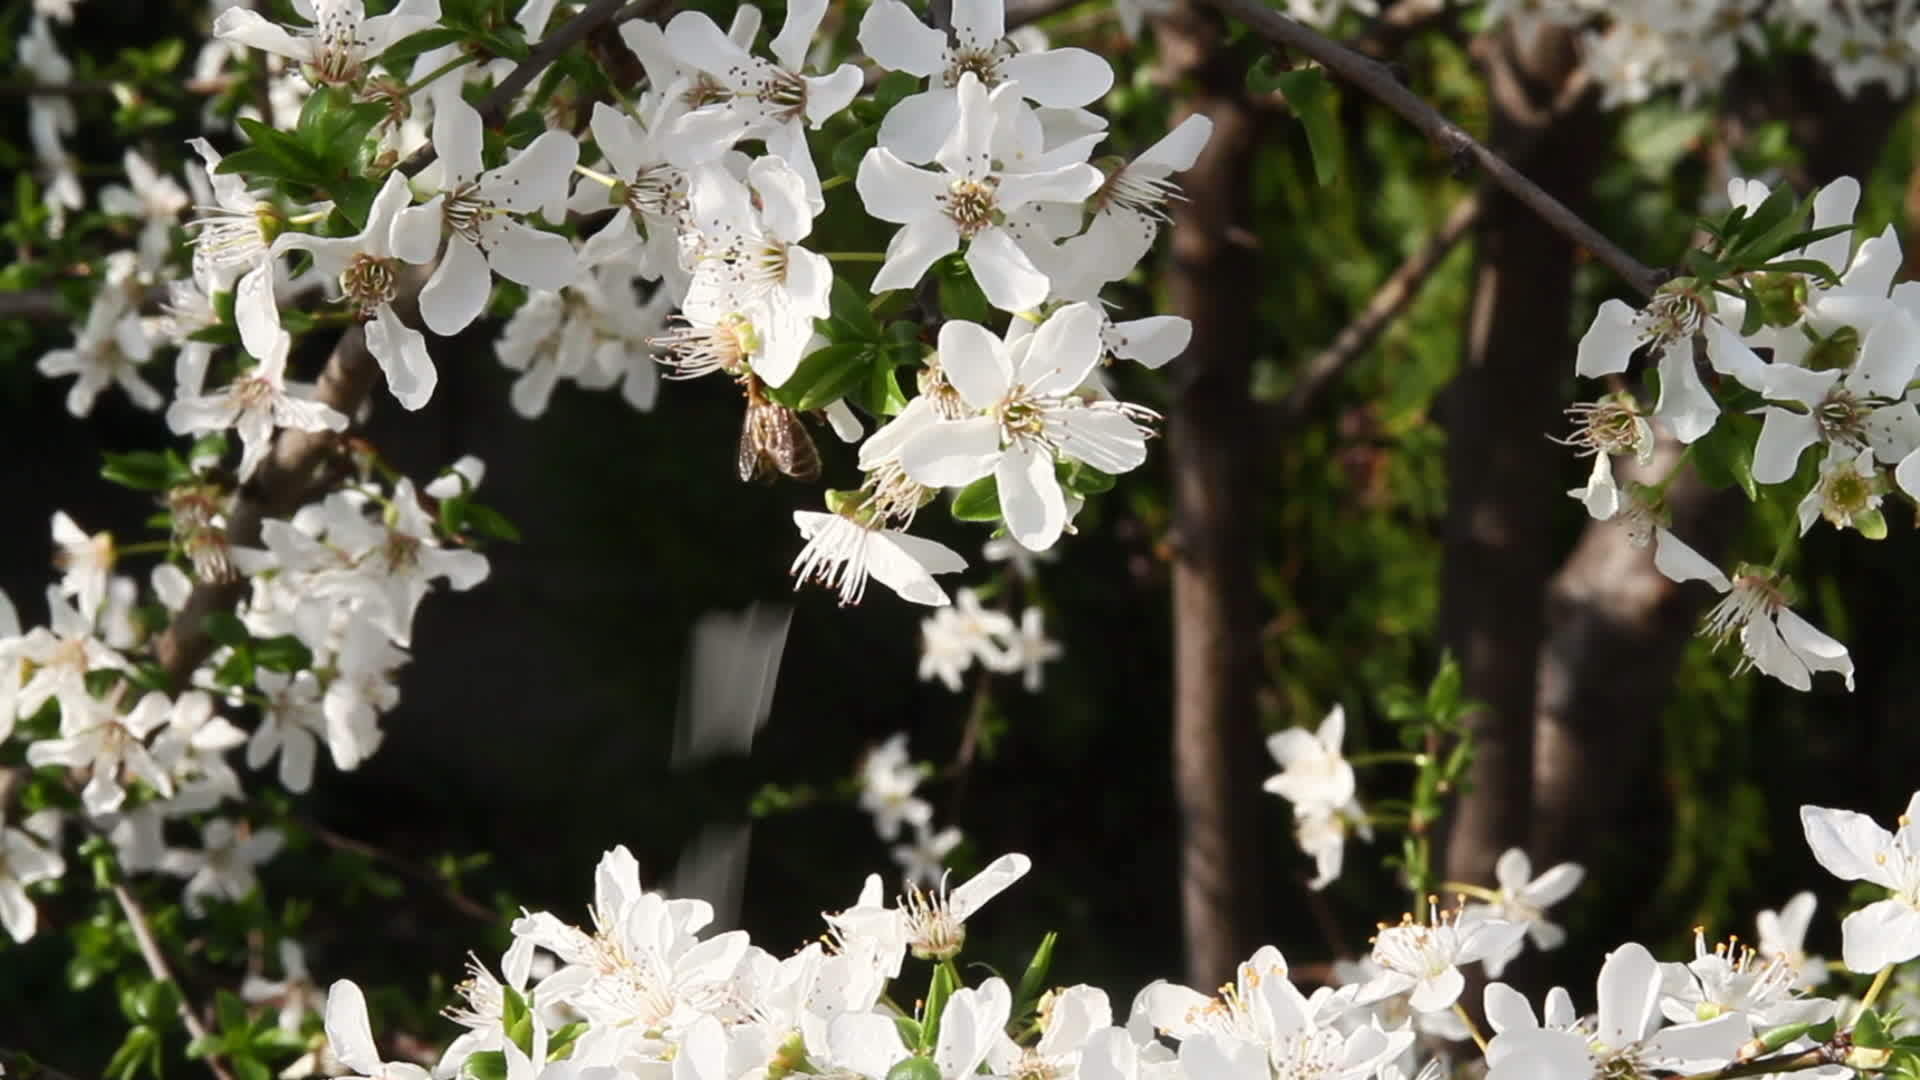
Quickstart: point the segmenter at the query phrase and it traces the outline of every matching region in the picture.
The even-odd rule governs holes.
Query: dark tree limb
[[[1332,74],[1384,104],[1405,119],[1462,166],[1476,166],[1500,189],[1574,244],[1585,249],[1643,295],[1651,295],[1664,278],[1662,272],[1641,263],[1586,222],[1540,184],[1521,173],[1500,155],[1444,116],[1400,81],[1391,69],[1254,0],[1204,0],[1240,20],[1274,47],[1295,50],[1320,63]]]
[[[1545,626],[1540,602],[1555,559],[1554,525],[1564,495],[1563,459],[1544,438],[1559,425],[1562,387],[1568,368],[1576,249],[1562,233],[1541,229],[1532,203],[1503,191],[1490,193],[1477,236],[1478,258],[1462,368],[1443,400],[1449,487],[1443,542],[1442,637],[1462,665],[1465,697],[1481,704],[1467,718],[1477,748],[1466,792],[1457,802],[1447,836],[1445,867],[1449,880],[1490,883],[1495,860],[1508,847],[1526,845],[1533,772],[1533,713],[1537,651]],[[1579,69],[1575,34],[1563,29],[1535,34],[1524,53],[1506,31],[1488,39],[1487,64],[1494,139],[1501,145],[1537,140],[1537,176],[1560,200],[1581,201],[1593,170],[1607,150],[1607,129],[1590,109],[1559,118],[1550,107]]]
[[[1189,0],[1156,25],[1161,56],[1176,80],[1195,86],[1185,108],[1209,116],[1214,126],[1207,148],[1182,180],[1187,198],[1176,209],[1167,279],[1175,310],[1192,321],[1194,337],[1177,365],[1167,430],[1172,506],[1174,673],[1172,760],[1181,831],[1180,882],[1188,985],[1210,987],[1229,977],[1257,942],[1259,858],[1252,816],[1258,804],[1256,689],[1262,676],[1254,564],[1258,424],[1250,389],[1253,309],[1243,299],[1258,292],[1252,253],[1232,237],[1250,218],[1250,164],[1260,120],[1225,49],[1224,27],[1196,2]]]

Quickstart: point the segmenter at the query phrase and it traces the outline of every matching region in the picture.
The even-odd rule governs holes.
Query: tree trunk
[[[1532,779],[1535,668],[1543,625],[1541,597],[1553,563],[1552,525],[1564,495],[1560,460],[1544,437],[1557,426],[1561,389],[1570,357],[1571,279],[1576,251],[1559,234],[1543,226],[1531,211],[1504,194],[1492,192],[1478,233],[1478,263],[1464,366],[1445,399],[1449,487],[1444,549],[1442,632],[1463,668],[1465,694],[1482,705],[1468,717],[1478,750],[1447,838],[1446,874],[1453,881],[1486,882],[1501,851],[1525,843]],[[1579,211],[1593,164],[1605,150],[1604,131],[1585,108],[1548,122],[1553,103],[1578,63],[1572,34],[1561,30],[1534,34],[1526,52],[1505,32],[1486,40],[1495,148],[1538,139],[1530,174],[1545,189]]]
[[[1215,128],[1206,150],[1181,180],[1188,199],[1176,204],[1168,284],[1175,310],[1193,322],[1193,338],[1184,356],[1168,369],[1176,381],[1166,426],[1173,522],[1172,604],[1175,680],[1172,748],[1181,830],[1180,884],[1188,985],[1207,989],[1226,980],[1257,943],[1259,860],[1254,832],[1259,737],[1254,690],[1260,677],[1254,562],[1256,424],[1250,385],[1253,258],[1231,235],[1247,218],[1251,154],[1257,120],[1242,92],[1242,77],[1224,53],[1224,30],[1215,14],[1185,3],[1160,22],[1157,39],[1173,80],[1196,86],[1185,108],[1210,116]]]

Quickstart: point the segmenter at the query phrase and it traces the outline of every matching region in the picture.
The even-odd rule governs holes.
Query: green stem
[[[1650,486],[1656,497],[1663,500],[1667,489],[1679,475],[1694,452],[1695,443],[1689,443],[1684,446],[1679,457],[1665,475],[1657,483]]]
[[[1862,1000],[1854,1016],[1854,1024],[1858,1023],[1860,1019],[1872,1005],[1883,990],[1893,972],[1894,964],[1887,964],[1879,971]]]
[[[474,56],[462,54],[430,72],[417,82],[406,87],[405,95],[410,96],[434,82],[443,76],[473,61]]]
[[[1346,760],[1351,765],[1357,767],[1383,763],[1408,763],[1416,765],[1425,765],[1426,757],[1423,753],[1411,751],[1376,751],[1347,756]]]
[[[1811,1050],[1730,1065],[1722,1069],[1677,1077],[1673,1080],[1733,1080],[1737,1078],[1807,1070],[1834,1064],[1823,1047]]]
[[[884,253],[876,252],[823,252],[822,255],[832,261],[841,262],[884,262],[887,257]]]
[[[1488,1051],[1488,1041],[1463,1005],[1456,1001],[1453,1006],[1453,1010],[1466,1026],[1472,1039],[1483,1055]]]
[[[823,193],[843,185],[849,182],[851,179],[843,175],[837,175],[821,182],[820,188]]]
[[[1441,884],[1439,888],[1442,893],[1466,895],[1493,904],[1501,904],[1503,899],[1497,891],[1480,886],[1466,883],[1448,881]]]

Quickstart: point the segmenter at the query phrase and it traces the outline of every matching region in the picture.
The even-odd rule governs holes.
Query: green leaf
[[[1856,1019],[1853,1029],[1853,1042],[1855,1046],[1877,1049],[1887,1048],[1890,1044],[1890,1037],[1878,1012],[1873,1009],[1865,1009]]]
[[[469,1056],[465,1065],[466,1073],[475,1080],[507,1080],[507,1065],[504,1051],[479,1051]]]
[[[876,146],[879,127],[877,123],[856,130],[841,140],[834,148],[831,155],[831,163],[837,175],[851,179],[855,177],[861,162],[868,151]]]
[[[880,342],[883,336],[881,328],[869,309],[861,292],[838,275],[834,275],[830,292],[830,311],[833,318],[844,325],[862,341]]]
[[[871,415],[878,417],[895,416],[906,407],[907,400],[899,385],[897,374],[897,362],[891,361],[885,364],[878,364],[872,367],[865,382],[857,389],[858,397],[853,400]]]
[[[889,73],[879,80],[871,92],[870,98],[884,110],[889,110],[900,101],[921,89],[920,79],[906,72],[897,71]]]
[[[1299,68],[1276,74],[1275,80],[1292,110],[1305,127],[1318,183],[1324,186],[1337,178],[1342,154],[1336,95],[1322,71],[1316,68]]]
[[[150,451],[135,451],[121,454],[110,452],[103,454],[105,461],[101,471],[102,477],[110,482],[136,490],[151,491],[164,490],[172,485],[175,478],[173,467],[166,454]]]
[[[1111,490],[1115,484],[1115,477],[1080,462],[1074,462],[1068,468],[1062,482],[1067,490],[1083,496],[1101,494]]]
[[[1730,254],[1754,248],[1765,242],[1768,234],[1794,219],[1799,200],[1789,186],[1783,183],[1776,186],[1758,208],[1753,209],[1733,234],[1729,247]]]
[[[1752,502],[1758,500],[1757,488],[1752,476],[1753,453],[1762,421],[1745,413],[1723,412],[1712,430],[1692,445],[1692,461],[1701,481],[1716,489],[1738,485]]]
[[[1057,932],[1049,931],[1044,936],[1032,955],[1018,986],[1013,1012],[1013,1016],[1022,1016],[1034,1006],[1047,988],[1047,979],[1058,936]]]
[[[935,968],[929,984],[921,1019],[921,1038],[918,1048],[924,1053],[930,1053],[938,1044],[938,1035],[945,1008],[953,993],[961,984],[950,958],[940,962]]]
[[[920,1045],[922,1030],[918,1021],[908,1016],[901,1015],[893,1018],[903,1045],[911,1047]]]
[[[1798,258],[1777,260],[1763,264],[1759,269],[1777,272],[1810,274],[1830,284],[1838,280],[1836,272],[1823,261],[1811,259]]]
[[[372,180],[361,176],[327,185],[327,193],[333,198],[336,207],[357,232],[365,229],[372,202],[377,195],[379,186]]]
[[[1875,509],[1854,514],[1852,520],[1854,528],[1863,537],[1870,540],[1884,540],[1888,534],[1888,527],[1882,511]]]
[[[484,537],[518,543],[522,538],[520,531],[503,515],[489,507],[476,503],[466,502],[465,507],[466,524],[476,533]]]
[[[965,263],[959,256],[949,256],[936,263],[935,270],[938,279],[939,299],[942,312],[947,319],[956,319],[985,324],[993,318],[993,310]]]
[[[575,1021],[553,1031],[549,1038],[548,1053],[548,1060],[560,1060],[569,1056],[577,1039],[588,1030],[589,1026],[585,1021]]]
[[[459,29],[448,27],[434,27],[406,36],[393,44],[378,58],[388,69],[403,77],[409,74],[410,63],[421,54],[462,40],[463,34]]]
[[[252,646],[253,661],[259,666],[278,672],[288,674],[309,669],[313,662],[311,651],[296,635],[282,635],[277,637],[261,639]]]
[[[988,475],[969,484],[954,495],[950,509],[951,516],[957,521],[972,522],[998,522],[1002,516],[997,493],[997,481],[993,475]]]
[[[215,672],[215,679],[219,684],[230,687],[245,687],[254,683],[254,666],[249,652],[243,649],[236,649],[228,659]]]
[[[873,345],[855,342],[823,347],[806,356],[795,371],[781,387],[767,387],[767,396],[788,408],[803,411],[820,408],[838,399],[865,377]]]
[[[246,649],[251,637],[240,619],[229,612],[215,611],[207,614],[203,619],[203,629],[211,639],[220,644],[239,649]]]
[[[103,1071],[103,1075],[121,1080],[130,1080],[138,1074],[140,1062],[159,1042],[158,1032],[148,1025],[136,1025],[129,1029],[125,1038]]]
[[[274,1074],[266,1065],[250,1054],[240,1055],[232,1055],[232,1062],[237,1074],[237,1080],[272,1080]]]

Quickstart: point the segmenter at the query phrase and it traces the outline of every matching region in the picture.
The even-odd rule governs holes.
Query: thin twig
[[[654,5],[655,0],[641,0],[622,11],[622,0],[593,0],[588,6],[533,47],[528,56],[481,101],[479,111],[489,124],[498,124],[500,115],[547,66],[603,23],[617,17],[634,17],[626,12],[638,8],[643,13]],[[430,142],[405,160],[399,168],[407,175],[415,175],[436,159],[437,152]]]
[[[1387,67],[1254,0],[1203,0],[1210,5],[1242,21],[1273,46],[1296,50],[1322,64],[1327,70],[1393,110],[1461,164],[1477,165],[1491,181],[1530,209],[1548,225],[1588,251],[1643,295],[1651,295],[1664,279],[1663,273],[1638,261],[1501,157],[1397,80]]]
[[[1355,319],[1342,330],[1328,346],[1310,360],[1285,398],[1278,404],[1274,418],[1276,425],[1290,428],[1304,421],[1322,393],[1339,378],[1351,362],[1365,351],[1385,328],[1409,306],[1429,278],[1478,221],[1484,204],[1483,191],[1477,191],[1459,200],[1439,229],[1424,242],[1421,247],[1386,278]]]
[[[423,884],[431,886],[453,907],[463,914],[488,925],[497,925],[500,921],[499,914],[463,893],[430,869],[404,857],[371,844],[336,832],[308,818],[296,818],[297,823],[329,847],[361,856],[384,865]]]
[[[1320,397],[1405,309],[1410,305],[1438,267],[1475,226],[1485,206],[1487,190],[1484,185],[1455,205],[1439,229],[1412,255],[1384,280],[1354,320],[1308,363],[1291,390],[1274,410],[1270,426],[1283,431],[1305,421]],[[1545,120],[1508,151],[1513,160],[1523,163],[1533,157],[1552,121],[1564,117],[1580,105],[1593,85],[1584,67],[1570,76],[1557,95]]]
[[[9,1080],[78,1080],[74,1075],[48,1065],[21,1051],[0,1048],[0,1064]]]
[[[128,921],[146,965],[153,978],[173,985],[179,996],[179,1013],[190,1035],[196,1040],[211,1040],[211,1033],[188,999],[186,988],[176,976],[152,932],[150,923],[144,909],[122,882],[113,884],[113,893]],[[204,1059],[213,1073],[222,1080],[235,1080],[219,1055],[209,1051]]]

